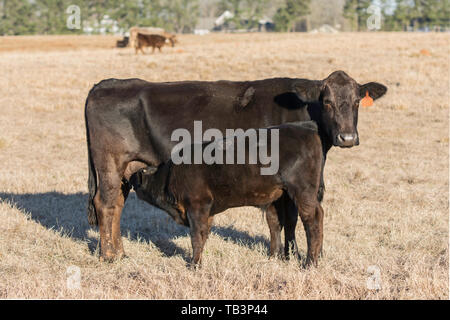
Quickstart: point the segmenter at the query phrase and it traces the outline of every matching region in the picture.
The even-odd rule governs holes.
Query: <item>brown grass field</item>
[[[449,34],[383,33],[343,33],[331,35],[298,33],[294,34],[245,34],[235,35],[179,36],[180,43],[174,48],[164,47],[162,53],[135,56],[133,48],[114,49],[116,37],[63,36],[53,37],[1,37],[0,45],[0,202],[0,298],[225,299],[449,299],[449,293],[449,87]],[[212,233],[205,247],[203,266],[200,270],[190,270],[185,264],[192,255],[188,230],[172,222],[166,214],[138,200],[131,193],[122,217],[122,231],[127,258],[110,264],[98,261],[98,231],[88,226],[86,213],[87,193],[87,155],[84,120],[84,102],[90,88],[102,79],[136,77],[152,81],[201,80],[249,80],[277,77],[321,79],[338,69],[345,71],[359,82],[378,81],[388,86],[388,93],[372,107],[361,108],[359,119],[360,146],[349,149],[331,149],[324,176],[327,188],[325,196],[324,255],[317,268],[302,269],[296,261],[268,260],[269,231],[261,212],[254,208],[241,208],[230,210],[216,217]],[[81,288],[71,288],[67,284],[69,266],[81,268]],[[374,290],[366,285],[373,268],[380,270],[380,290]],[[298,224],[297,236],[302,256],[307,251],[303,226]],[[429,50],[430,55],[420,54],[421,49]]]

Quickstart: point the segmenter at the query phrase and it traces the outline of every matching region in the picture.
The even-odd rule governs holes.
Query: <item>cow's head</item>
[[[351,147],[359,144],[359,138],[357,129],[358,115],[358,111],[360,100],[365,97],[367,91],[373,100],[378,99],[386,93],[387,89],[384,85],[374,82],[370,82],[363,85],[358,84],[355,80],[342,71],[335,71],[322,81],[299,80],[294,86],[293,90],[299,99],[304,103],[315,103],[319,105],[320,109],[320,115],[319,115],[322,128],[326,133],[334,146],[345,147]]]
[[[166,34],[166,39],[170,42],[172,47],[174,47],[177,42],[178,44],[178,41],[175,34]]]

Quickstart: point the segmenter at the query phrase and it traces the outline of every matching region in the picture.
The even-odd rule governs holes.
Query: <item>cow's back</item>
[[[138,33],[137,35],[137,39],[138,47],[147,46],[158,47],[162,47],[165,43],[166,39],[167,38],[161,35],[151,34],[144,34]]]
[[[309,115],[305,109],[293,110],[281,107],[274,102],[274,96],[291,90],[292,79],[284,78],[237,82],[233,81],[217,81],[213,82],[203,81],[149,82],[138,79],[127,79],[123,80],[113,79],[105,80],[95,86],[91,91],[88,97],[87,108],[87,115],[98,120],[98,126],[106,127],[117,136],[133,140],[132,145],[137,148],[136,153],[145,153],[141,160],[145,161],[150,158],[149,154],[157,154],[157,158],[164,161],[169,159],[171,150],[178,141],[171,141],[171,136],[174,130],[181,128],[186,129],[192,134],[193,140],[194,121],[201,121],[202,131],[212,128],[219,129],[225,136],[225,130],[240,128],[244,129],[265,127],[291,121],[304,120],[309,120]],[[246,106],[241,105],[242,98],[249,88],[254,89],[254,93]]]

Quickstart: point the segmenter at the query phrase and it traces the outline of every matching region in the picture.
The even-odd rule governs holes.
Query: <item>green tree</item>
[[[219,11],[218,13],[221,14],[226,10],[230,11],[234,16],[226,22],[228,23],[232,23],[236,28],[240,29],[245,28],[249,29],[253,28],[257,26],[260,19],[263,18],[270,5],[270,0],[220,0],[218,5]]]
[[[119,27],[127,31],[130,27],[139,25],[144,26],[161,26],[163,22],[158,16],[158,14],[161,10],[161,5],[160,1],[150,0],[130,0],[126,1],[114,0],[110,2],[109,8],[103,12],[107,14],[114,20],[118,22]]]
[[[414,4],[416,15],[414,16],[413,25],[415,27],[427,27],[432,28],[435,26],[448,27],[450,20],[450,0],[416,0]]]
[[[275,14],[274,19],[275,24],[278,31],[295,31],[295,26],[298,21],[303,17],[310,13],[309,5],[310,7],[310,0],[286,0],[283,6],[278,9]]]
[[[350,21],[350,27],[352,31],[361,31],[367,29],[366,23],[369,16],[367,12],[367,8],[372,4],[372,0],[346,0],[343,10],[343,14],[346,19]]]
[[[166,29],[177,32],[177,33],[192,32],[197,24],[198,18],[200,13],[198,0],[165,0],[167,1],[162,8]]]
[[[38,17],[35,3],[19,0],[0,0],[0,35],[9,35],[32,34],[36,32]]]
[[[450,0],[397,0],[394,13],[385,17],[385,26],[384,30],[391,31],[405,31],[409,28],[417,29],[418,28],[428,27],[431,29],[437,26],[440,27],[449,27],[450,5]]]

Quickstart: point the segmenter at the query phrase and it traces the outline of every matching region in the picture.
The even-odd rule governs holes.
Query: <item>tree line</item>
[[[161,27],[174,32],[192,32],[199,16],[199,0],[193,0],[0,0],[0,35],[52,34],[59,34],[84,33],[87,27],[91,27],[95,33],[102,31],[107,33],[116,31],[114,27],[124,31],[135,25]],[[79,8],[80,23],[79,27],[68,27],[67,21],[78,13],[67,9],[75,7]]]
[[[83,33],[90,29],[92,33],[124,32],[134,25],[160,27],[172,32],[183,33],[193,32],[198,21],[202,16],[202,6],[206,3],[214,8],[215,17],[227,10],[234,14],[229,20],[236,29],[251,29],[257,26],[260,19],[270,16],[277,31],[286,32],[298,30],[298,24],[308,18],[313,6],[321,5],[324,13],[332,9],[322,1],[310,0],[151,0],[0,0],[0,35],[53,34],[72,34]],[[366,21],[372,14],[368,7],[376,5],[381,13],[381,30],[390,31],[398,31],[425,28],[431,29],[436,27],[449,28],[450,0],[340,0],[343,4],[339,15],[344,17],[346,22],[345,29],[353,31],[367,31]],[[78,6],[80,15],[80,27],[68,28],[67,20],[77,12],[68,11],[69,6]]]
[[[376,1],[370,0],[346,0],[343,9],[343,16],[349,21],[350,31],[363,31],[367,30],[367,20],[373,12],[369,12],[368,8],[372,5],[377,5],[381,14],[381,21],[380,30],[387,31],[404,31],[424,29],[432,30],[437,28],[442,29],[448,29],[450,26],[450,0],[380,0]]]

